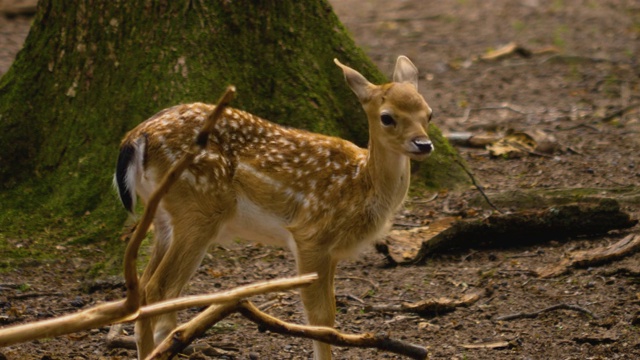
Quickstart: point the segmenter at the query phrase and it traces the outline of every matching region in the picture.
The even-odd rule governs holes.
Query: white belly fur
[[[253,242],[258,242],[269,245],[274,245],[284,247],[288,247],[295,255],[297,248],[292,234],[286,227],[285,221],[265,211],[260,207],[245,197],[238,197],[236,214],[225,226],[222,230],[218,238],[219,242],[236,238]]]

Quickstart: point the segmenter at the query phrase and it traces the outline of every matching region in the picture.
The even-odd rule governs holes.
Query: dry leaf
[[[518,45],[514,42],[511,42],[495,50],[489,51],[485,54],[480,57],[483,60],[497,60],[506,56],[510,55],[515,54],[519,55],[523,57],[530,57],[532,53],[531,51],[524,48]]]
[[[523,133],[513,133],[506,136],[490,145],[487,146],[491,156],[495,157],[518,158],[534,151],[536,144],[535,140]]]
[[[559,146],[555,137],[540,130],[530,130],[532,131],[512,132],[508,134],[501,139],[487,146],[491,156],[497,157],[518,158],[531,153],[540,154],[551,154],[558,150]]]

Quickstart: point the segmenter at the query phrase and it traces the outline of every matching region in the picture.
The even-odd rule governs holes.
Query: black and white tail
[[[142,159],[143,153],[141,148],[134,143],[124,143],[121,147],[116,166],[114,178],[114,184],[117,190],[122,204],[127,211],[133,215],[136,203],[136,187],[137,179],[142,169]]]

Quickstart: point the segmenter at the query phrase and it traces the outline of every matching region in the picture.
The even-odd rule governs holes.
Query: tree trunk
[[[236,85],[239,93],[233,105],[275,122],[350,139],[360,145],[367,145],[366,116],[332,60],[335,56],[377,83],[386,80],[360,49],[356,47],[326,1],[263,0],[259,1],[186,1],[148,0],[143,2],[117,1],[64,1],[40,0],[31,31],[13,66],[0,81],[0,183],[2,187],[0,202],[12,210],[0,218],[0,227],[22,229],[27,223],[20,214],[40,214],[42,221],[31,225],[46,224],[48,220],[84,215],[101,229],[111,229],[123,219],[110,188],[119,140],[125,132],[161,109],[183,102],[213,102],[229,83]],[[432,126],[436,150],[434,157],[424,164],[425,183],[431,186],[446,185],[460,181],[465,176],[454,162],[455,152]]]

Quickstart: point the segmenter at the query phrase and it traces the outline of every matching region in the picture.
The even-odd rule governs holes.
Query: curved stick
[[[215,123],[234,96],[236,91],[235,86],[229,86],[219,100],[214,110],[207,118],[203,127],[200,131],[190,151],[187,151],[181,159],[172,167],[156,190],[154,191],[146,205],[143,216],[127,246],[124,259],[124,272],[127,291],[127,295],[125,306],[130,312],[136,311],[140,305],[139,281],[137,271],[136,261],[139,248],[152,222],[158,206],[163,196],[167,193],[169,189],[182,173],[192,162],[197,153],[205,147],[207,143],[209,135]]]
[[[139,315],[140,303],[139,282],[136,263],[139,247],[147,232],[159,203],[170,187],[191,162],[197,153],[202,147],[199,142],[202,138],[206,142],[213,125],[235,94],[235,86],[229,86],[219,101],[214,111],[209,115],[192,148],[168,173],[159,187],[155,190],[148,203],[140,223],[137,227],[126,249],[124,259],[124,273],[127,290],[127,295],[126,299],[104,304],[76,313],[57,318],[0,329],[0,346],[5,346],[30,340],[61,335],[106,325],[111,323],[135,320]]]

